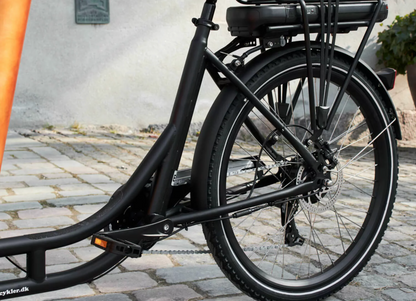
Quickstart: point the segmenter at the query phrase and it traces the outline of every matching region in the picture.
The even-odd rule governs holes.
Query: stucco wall
[[[142,1],[132,0],[110,0],[111,22],[107,25],[76,25],[74,19],[74,0],[33,0],[31,9],[11,120],[11,127],[32,126],[48,124],[57,125],[69,125],[75,122],[83,124],[120,124],[140,128],[151,124],[168,122],[173,102],[187,50],[195,28],[190,22],[191,18],[199,16],[203,1],[175,0]],[[221,27],[220,31],[212,33],[209,47],[215,51],[230,40],[225,21],[225,11],[227,6],[238,5],[234,0],[223,0],[218,2],[215,20]],[[202,120],[219,89],[206,76],[201,92],[194,121]],[[396,14],[405,14],[416,8],[416,0],[390,0],[390,17],[384,24],[389,24]],[[355,52],[362,31],[349,35],[338,36],[339,44]],[[363,58],[372,65],[377,61],[374,54],[376,37],[374,32]],[[408,106],[410,95],[405,86],[402,91],[393,93]],[[376,30],[383,30],[376,24]]]

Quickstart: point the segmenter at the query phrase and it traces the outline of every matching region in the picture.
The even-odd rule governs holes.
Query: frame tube
[[[171,183],[174,171],[178,169],[179,164],[188,132],[194,110],[205,70],[206,62],[204,57],[204,53],[211,28],[201,23],[196,23],[197,28],[189,49],[183,72],[176,97],[169,124],[173,125],[177,130],[177,136],[173,143],[170,151],[156,175],[153,190],[154,191],[150,205],[147,212],[149,216],[163,215],[167,208],[170,195],[172,191],[172,187]],[[207,0],[204,5],[201,15],[200,20],[210,22],[212,21],[216,6],[214,1]]]
[[[303,183],[294,187],[278,191],[255,197],[242,201],[224,205],[219,207],[212,208],[195,212],[182,214],[168,218],[176,225],[186,223],[201,221],[218,218],[225,214],[244,209],[264,204],[269,202],[273,202],[282,203],[286,202],[285,198],[289,198],[298,195],[304,194],[316,189],[316,184],[313,182],[306,182],[308,183]],[[280,199],[282,201],[277,201]]]

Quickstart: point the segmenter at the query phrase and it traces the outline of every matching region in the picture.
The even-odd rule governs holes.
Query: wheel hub
[[[341,191],[343,183],[343,173],[341,169],[340,164],[337,164],[334,169],[326,172],[325,174],[326,178],[323,185],[317,193],[313,196],[300,199],[299,203],[303,209],[309,212],[314,213],[321,213],[326,211],[332,208],[336,201]],[[303,166],[301,166],[298,171],[296,181],[296,185],[304,183],[308,178],[308,174],[306,168]]]

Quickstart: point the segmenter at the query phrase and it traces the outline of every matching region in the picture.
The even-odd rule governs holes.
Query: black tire
[[[267,206],[247,215],[204,224],[204,233],[213,256],[225,274],[236,286],[255,299],[264,300],[313,300],[327,297],[345,286],[364,266],[373,254],[385,231],[393,206],[397,181],[397,149],[393,131],[382,101],[372,84],[359,71],[355,71],[353,80],[347,89],[331,126],[322,136],[325,141],[329,141],[331,149],[337,148],[339,163],[329,174],[334,185],[316,197],[304,198],[286,205],[290,212],[283,214],[281,206]],[[252,105],[240,94],[234,100],[225,115],[211,150],[211,155],[207,194],[208,207],[217,207],[230,202],[235,202],[302,183],[309,175],[296,151]],[[306,59],[303,53],[295,53],[279,59],[269,64],[251,78],[247,85],[272,111],[269,99],[277,100],[279,88],[281,101],[285,96],[289,107],[281,110],[280,118],[290,125],[290,129],[301,139],[308,138],[309,112],[307,81],[300,83],[306,76]],[[327,106],[332,106],[335,93],[343,82],[350,66],[335,57]],[[300,234],[293,233],[298,242],[304,240],[303,246],[287,240],[290,224],[293,219]],[[319,90],[319,55],[313,54],[315,92]],[[265,140],[259,143],[252,131],[248,130],[248,117]],[[291,103],[295,95],[301,95],[295,105]],[[315,152],[312,145],[308,150]],[[294,92],[299,87],[299,93]]]

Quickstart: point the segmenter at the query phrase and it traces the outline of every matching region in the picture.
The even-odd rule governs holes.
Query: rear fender
[[[192,206],[197,209],[206,209],[206,203],[208,184],[208,177],[212,148],[215,142],[215,134],[220,130],[221,124],[230,105],[239,92],[232,84],[223,88],[217,97],[206,118],[202,127],[195,151],[193,162],[191,178],[191,184]],[[258,72],[265,66],[271,62],[285,55],[305,49],[303,42],[295,42],[283,48],[272,49],[257,56],[246,64],[237,75],[242,82],[246,83]],[[383,84],[372,69],[361,60],[356,67],[371,81],[378,91],[387,107],[387,112],[391,120],[397,119],[393,124],[394,131],[397,139],[401,139],[401,132],[396,111],[390,96]],[[337,56],[348,62],[353,62],[354,55],[342,48],[336,47],[335,51]],[[314,43],[311,48],[320,49],[320,44]]]

